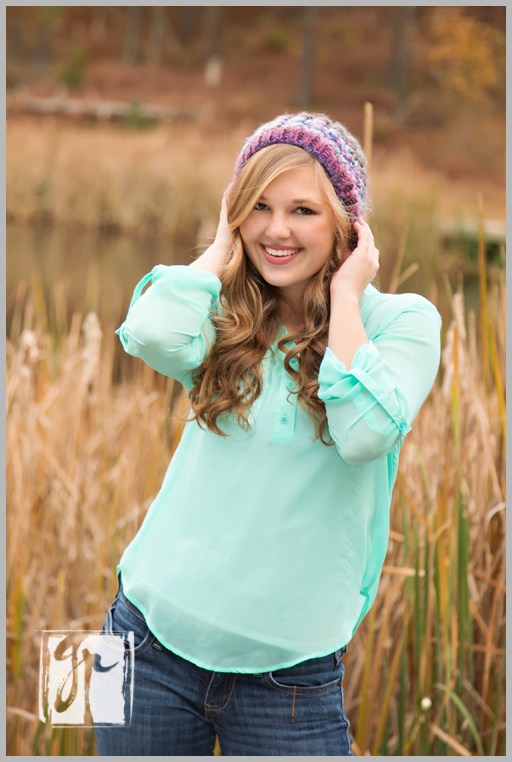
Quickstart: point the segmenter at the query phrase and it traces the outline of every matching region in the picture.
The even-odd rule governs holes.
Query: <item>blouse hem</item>
[[[271,672],[280,669],[292,667],[309,659],[327,656],[346,646],[350,641],[341,642],[333,648],[329,647],[291,661],[280,662],[275,665],[257,668],[242,668],[244,667],[230,668],[210,665],[203,661],[185,653],[182,649],[171,646],[167,638],[163,638],[156,628],[151,625],[144,614],[147,626],[160,644],[173,653],[203,669],[214,672],[244,674],[255,674]],[[130,593],[130,598],[123,589],[123,595],[135,606],[143,613],[143,604],[138,602],[134,596]],[[116,571],[121,572],[119,564]]]

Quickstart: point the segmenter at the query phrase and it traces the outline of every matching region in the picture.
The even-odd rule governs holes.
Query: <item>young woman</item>
[[[388,542],[390,501],[403,440],[435,381],[440,359],[440,315],[431,303],[417,294],[388,295],[370,285],[380,266],[371,230],[364,220],[367,182],[364,155],[356,139],[340,124],[321,114],[284,115],[260,127],[246,142],[236,164],[234,180],[224,195],[218,231],[212,246],[189,266],[158,266],[138,284],[125,322],[118,331],[125,350],[185,386],[192,404],[190,416],[159,493],[117,567],[119,588],[104,625],[106,633],[133,631],[135,642],[133,706],[129,725],[96,728],[99,755],[212,755],[217,734],[223,755],[352,755],[348,721],[343,707],[343,654],[357,627],[374,602]]]

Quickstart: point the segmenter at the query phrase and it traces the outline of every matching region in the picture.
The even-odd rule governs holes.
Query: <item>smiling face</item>
[[[297,314],[301,315],[301,304],[306,285],[331,257],[335,238],[333,213],[317,178],[314,166],[309,165],[284,172],[266,186],[254,207],[240,226],[240,233],[246,254],[254,266],[268,283],[281,289],[283,296]]]

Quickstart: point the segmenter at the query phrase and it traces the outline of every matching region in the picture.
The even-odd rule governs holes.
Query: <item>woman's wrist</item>
[[[206,251],[190,264],[189,267],[194,267],[198,269],[202,269],[213,273],[220,279],[222,273],[229,253],[225,246],[218,243],[214,242]]]
[[[331,292],[330,320],[328,338],[328,346],[336,357],[345,364],[347,371],[350,370],[352,359],[358,348],[369,341],[360,313],[358,295],[356,291],[344,286]]]
[[[360,296],[355,289],[348,286],[342,286],[330,290],[331,302],[340,300],[349,299],[355,299],[359,303]]]

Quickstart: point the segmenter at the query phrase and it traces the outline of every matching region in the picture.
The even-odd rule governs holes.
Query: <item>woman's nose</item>
[[[274,239],[286,239],[290,237],[291,231],[289,222],[286,216],[281,214],[273,214],[270,220],[266,231],[268,236]]]

